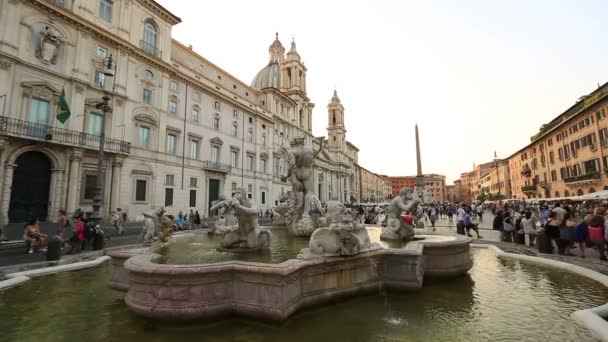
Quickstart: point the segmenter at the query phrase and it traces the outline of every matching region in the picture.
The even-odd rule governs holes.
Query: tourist
[[[85,223],[82,218],[82,214],[78,214],[75,218],[74,226],[75,230],[72,236],[68,241],[68,245],[69,244],[71,248],[68,252],[68,254],[79,251],[82,247],[86,240],[85,231]]]
[[[196,210],[194,216],[194,223],[196,227],[196,228],[200,228],[201,222],[201,218],[199,213],[198,210]]]
[[[564,216],[564,220],[560,229],[560,239],[562,246],[562,250],[564,255],[572,256],[575,255],[570,252],[574,244],[575,238],[575,232],[578,222],[575,218],[573,212],[567,211],[566,215]]]
[[[603,208],[595,208],[593,215],[588,215],[585,219],[588,226],[588,237],[591,244],[598,249],[600,256],[600,260],[607,260],[607,259],[604,253],[605,249],[605,217],[604,219],[605,212]]]
[[[457,214],[457,233],[463,235],[465,234],[465,229],[464,220],[466,213],[466,212],[464,208],[464,204],[458,209]]]
[[[560,227],[563,220],[559,219],[557,211],[551,211],[549,215],[547,223],[545,225],[545,232],[548,238],[554,242],[558,249],[558,253],[561,254],[560,248],[561,244],[560,239]]]
[[[65,210],[59,210],[58,214],[57,223],[60,229],[63,231],[67,228],[69,227],[69,221]]]
[[[453,213],[452,208],[448,208],[447,211],[448,220],[451,224],[453,221]]]
[[[539,213],[541,227],[542,225],[543,227],[546,223],[548,219],[550,211],[547,206],[542,206],[540,210],[540,215]]]
[[[554,207],[552,210],[553,213],[554,211],[557,215],[557,219],[561,221],[563,220],[566,213],[566,211],[565,209],[561,207],[561,203],[557,202],[559,203],[555,203]]]
[[[435,225],[436,220],[437,222],[437,208],[433,204],[429,210],[429,216],[432,227],[433,232],[434,231],[436,230]]]
[[[535,216],[533,216],[531,211],[527,211],[524,216],[521,222],[521,225],[523,229],[523,233],[527,235],[528,235],[529,246],[534,248],[535,244],[535,239],[537,234],[536,229],[537,220]]]
[[[48,235],[40,233],[39,219],[33,219],[24,226],[24,240],[29,243],[29,248],[28,253],[31,254],[33,253],[35,249],[44,252],[46,251],[46,247],[48,240]]]
[[[463,225],[466,231],[466,235],[470,237],[472,237],[472,236],[469,231],[472,223],[471,210],[467,210],[465,213],[463,221]]]
[[[411,212],[412,211],[408,211],[403,215],[401,216],[404,222],[405,223],[413,227],[414,227],[414,217]]]
[[[503,241],[508,242],[513,242],[513,233],[515,230],[515,222],[516,218],[507,212],[507,213],[503,220]]]
[[[588,233],[588,225],[586,221],[587,220],[582,220],[577,226],[575,229],[574,236],[574,242],[578,243],[579,248],[580,252],[579,256],[582,258],[585,258],[585,251],[586,245],[589,240]]]
[[[481,205],[477,206],[477,213],[479,220],[479,221],[483,221],[483,207],[484,206]]]
[[[116,230],[118,235],[123,235],[124,233],[124,225],[126,221],[126,212],[123,212],[121,208],[117,208],[117,210],[115,216],[113,219],[114,226]]]
[[[501,241],[504,241],[504,231],[503,212],[502,210],[498,210],[495,215],[492,228],[494,230],[500,231],[501,235]]]

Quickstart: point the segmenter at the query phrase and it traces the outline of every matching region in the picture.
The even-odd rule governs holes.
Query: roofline
[[[606,82],[597,89],[592,92],[588,95],[581,97],[577,102],[562,113],[549,122],[550,123],[567,115],[567,118],[545,132],[535,140],[530,142],[520,149],[508,156],[505,160],[511,160],[514,156],[538,142],[544,138],[548,135],[553,133],[559,128],[566,124],[575,117],[579,114],[591,108],[602,101],[606,99],[608,95],[608,82]],[[598,94],[600,91],[604,94],[596,101],[588,105],[584,105],[581,109],[575,112],[569,113],[571,111],[578,105],[583,102],[588,98]]]
[[[173,38],[172,37],[172,42],[195,57],[198,58],[204,62],[217,69],[247,89],[253,92],[258,95],[261,95],[261,90],[256,89],[245,83],[233,75],[223,69],[198,53],[196,52],[188,46],[186,46],[180,42]]]
[[[158,14],[162,14],[172,25],[175,25],[182,22],[181,18],[175,15],[167,9],[154,0],[138,0],[141,4],[153,10]]]

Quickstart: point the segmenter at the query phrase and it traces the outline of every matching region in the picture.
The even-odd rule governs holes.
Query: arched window
[[[145,51],[151,54],[155,55],[157,54],[156,50],[157,42],[157,29],[155,25],[151,20],[147,20],[144,25],[143,46],[142,46]]]
[[[571,196],[570,195],[569,191],[567,190],[565,190],[564,196],[567,197]]]
[[[589,190],[590,195],[591,193],[595,193],[596,192],[594,188],[592,186]]]
[[[577,192],[578,197],[579,196],[582,196],[584,194],[582,190],[583,189],[579,189]]]
[[[560,196],[560,195],[559,191],[556,191],[555,193],[555,197],[559,198]]]

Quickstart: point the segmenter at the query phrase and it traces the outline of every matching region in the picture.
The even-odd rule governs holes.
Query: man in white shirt
[[[560,221],[563,221],[563,219],[566,213],[566,210],[561,207],[561,203],[556,203],[552,211],[553,213],[554,211],[557,215],[557,219]]]
[[[462,235],[466,234],[464,232],[464,221],[466,213],[466,210],[464,209],[464,205],[463,205],[458,209],[457,214],[457,233]]]

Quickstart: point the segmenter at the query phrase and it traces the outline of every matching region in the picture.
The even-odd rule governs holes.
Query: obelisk
[[[417,124],[415,126],[416,152],[417,164],[417,171],[416,180],[415,184],[417,189],[423,189],[425,184],[424,183],[424,176],[422,172],[421,157],[420,151],[419,132]]]

